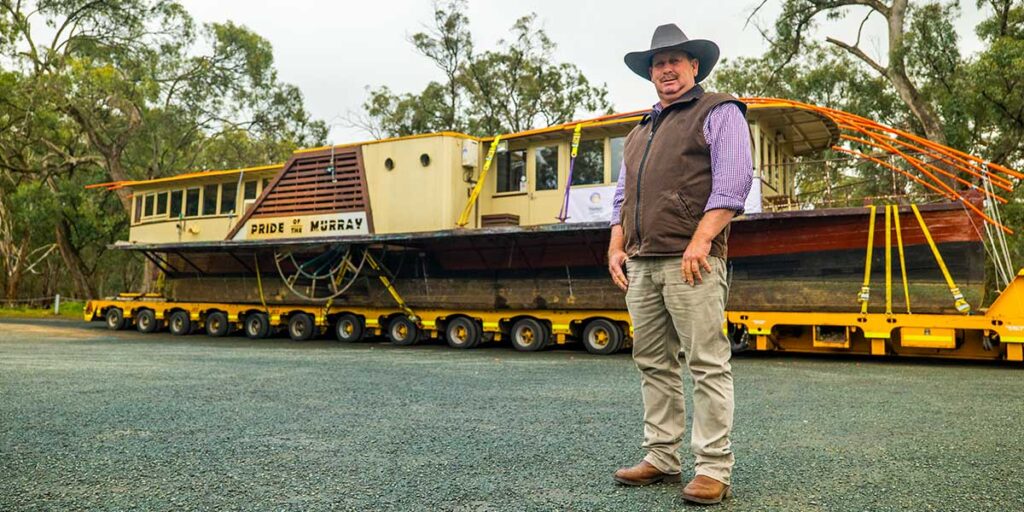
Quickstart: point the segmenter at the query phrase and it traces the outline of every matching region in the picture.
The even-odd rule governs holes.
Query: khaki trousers
[[[710,274],[702,269],[703,281],[692,286],[684,282],[681,271],[681,257],[647,257],[627,261],[628,288],[626,301],[634,329],[633,358],[640,372],[644,409],[644,448],[647,452],[645,459],[664,473],[681,473],[679,451],[686,425],[682,362],[686,364],[693,381],[693,421],[690,447],[696,459],[696,473],[729,484],[734,460],[729,438],[733,420],[734,401],[730,343],[723,332],[724,310],[728,290],[724,259],[708,257],[713,270]]]

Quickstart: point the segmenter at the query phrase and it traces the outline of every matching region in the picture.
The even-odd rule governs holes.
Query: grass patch
[[[59,314],[55,315],[52,307],[48,308],[10,307],[0,307],[0,318],[55,318],[82,319],[85,302],[81,301],[61,301]]]

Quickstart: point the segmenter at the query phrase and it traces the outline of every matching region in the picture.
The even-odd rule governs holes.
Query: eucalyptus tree
[[[419,32],[410,37],[410,42],[419,53],[429,59],[444,75],[444,82],[432,81],[419,93],[396,92],[385,86],[370,90],[361,115],[352,123],[378,137],[442,131],[461,131],[477,135],[489,135],[568,122],[581,113],[610,112],[606,87],[592,84],[575,64],[554,62],[555,44],[538,24],[536,14],[525,15],[514,22],[507,38],[499,40],[495,50],[476,53],[463,0],[434,4],[433,22],[425,32]]]
[[[102,265],[107,244],[125,236],[129,198],[124,190],[115,191],[115,203],[103,193],[82,190],[83,185],[95,182],[153,178],[190,170],[279,161],[297,146],[321,143],[327,134],[324,123],[310,119],[297,88],[278,81],[269,42],[244,27],[228,22],[197,26],[182,6],[170,0],[40,0],[33,2],[0,0],[0,62],[16,78],[18,94],[7,97],[2,109],[21,119],[20,132],[32,135],[20,141],[0,136],[0,171],[30,175],[45,184],[56,199],[53,234],[78,295],[94,297],[98,283],[124,269],[115,264],[109,273],[97,272],[96,265]]]

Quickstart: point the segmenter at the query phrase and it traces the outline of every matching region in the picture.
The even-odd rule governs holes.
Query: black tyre
[[[154,311],[147,309],[142,309],[135,314],[135,319],[137,330],[142,333],[151,333],[157,331],[160,326],[160,322],[156,319]]]
[[[105,314],[105,320],[107,328],[111,330],[123,330],[127,325],[127,321],[124,317],[123,312],[120,308],[109,308]]]
[[[445,337],[448,344],[454,348],[467,349],[476,347],[481,342],[482,336],[482,328],[479,323],[474,320],[464,317],[456,317],[447,323],[445,331]]]
[[[305,313],[297,313],[289,318],[288,329],[288,333],[290,338],[295,341],[303,341],[311,339],[316,333],[316,327],[313,317]]]
[[[251,339],[262,339],[269,336],[271,329],[268,314],[258,312],[247,315],[244,322],[244,330],[247,337]]]
[[[732,353],[737,354],[745,351],[750,348],[749,343],[750,339],[748,331],[745,326],[733,324],[729,324],[728,333]]]
[[[214,337],[221,337],[225,336],[229,333],[230,327],[227,314],[219,311],[214,311],[206,315],[205,327],[207,335]]]
[[[594,354],[604,355],[613,354],[621,350],[624,339],[623,331],[619,325],[606,319],[595,319],[587,323],[582,334],[582,341],[587,351]]]
[[[391,343],[395,345],[405,346],[414,344],[419,340],[420,330],[416,323],[404,316],[397,316],[388,324],[387,336]]]
[[[182,311],[174,311],[171,315],[168,321],[168,328],[171,334],[176,335],[189,335],[192,331],[192,323],[188,312]]]
[[[539,321],[532,318],[524,318],[515,322],[512,327],[510,334],[511,341],[514,348],[521,351],[537,351],[542,349],[547,345],[550,338],[550,333],[548,328]]]
[[[339,316],[335,324],[335,334],[338,341],[349,343],[358,341],[363,338],[364,326],[362,319],[353,314],[346,313]]]

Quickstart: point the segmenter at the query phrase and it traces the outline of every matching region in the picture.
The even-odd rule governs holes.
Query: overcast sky
[[[431,80],[442,80],[441,73],[414,51],[407,38],[431,19],[432,7],[428,0],[392,0],[331,2],[307,0],[272,1],[266,0],[181,0],[198,22],[221,22],[230,20],[248,27],[271,42],[280,79],[301,88],[312,115],[330,124],[329,142],[342,143],[368,139],[366,132],[346,125],[346,113],[358,111],[367,94],[364,87],[386,85],[396,92],[419,92]],[[629,72],[621,59],[626,52],[648,48],[653,30],[659,23],[677,23],[689,37],[711,39],[720,46],[724,58],[761,55],[767,46],[753,26],[744,28],[744,21],[759,1],[733,0],[694,1],[690,0],[573,1],[533,0],[506,1],[470,0],[467,12],[476,48],[484,50],[494,47],[516,18],[534,11],[556,46],[555,60],[575,63],[592,82],[606,84],[615,110],[626,111],[647,107],[655,100],[653,86]],[[984,17],[972,0],[962,3],[963,13],[957,31],[965,54],[981,48],[972,28]],[[824,24],[815,37],[834,36],[852,42],[865,10],[859,9],[842,21]],[[872,19],[862,46],[876,57],[885,51],[884,22],[877,14]],[[770,0],[759,16],[760,24],[769,25],[778,13],[779,0]]]

